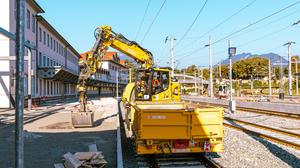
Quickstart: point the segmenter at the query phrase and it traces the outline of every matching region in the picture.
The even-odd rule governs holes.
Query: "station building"
[[[116,89],[117,85],[116,85],[118,82],[119,96],[121,96],[120,94],[124,89],[128,82],[129,69],[125,64],[125,60],[120,60],[119,53],[110,51],[105,54],[103,58],[101,67],[95,75],[95,76],[91,77],[90,81],[88,83],[89,87],[88,88],[88,94],[91,95],[101,94],[104,95],[111,95],[116,96]],[[90,52],[86,52],[81,55],[87,54]]]
[[[35,0],[26,0],[25,17],[25,41],[34,47],[25,49],[25,60],[24,69],[25,83],[24,87],[25,95],[25,100],[32,97],[33,103],[39,103],[44,100],[61,98],[76,97],[77,92],[76,87],[79,71],[78,62],[80,55],[76,50],[42,15],[45,12]],[[0,108],[14,108],[15,94],[15,79],[16,81],[15,66],[16,44],[14,40],[3,34],[3,30],[15,35],[16,29],[16,0],[1,0],[0,3],[0,86]],[[111,56],[105,56],[105,60],[103,63],[103,67],[91,80],[88,92],[91,94],[109,93],[115,92],[116,75],[116,71],[120,70],[120,85],[121,89],[125,85],[128,73],[125,66],[119,62],[116,52]]]

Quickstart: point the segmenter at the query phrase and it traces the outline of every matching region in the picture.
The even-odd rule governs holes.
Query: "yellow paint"
[[[224,135],[223,132],[223,117],[224,113],[222,108],[188,109],[186,104],[177,102],[142,102],[138,101],[134,106],[135,110],[135,117],[133,121],[133,132],[136,138],[136,150],[137,154],[179,153],[194,152],[204,152],[204,143],[206,142],[211,144],[210,152],[224,152],[222,140]],[[190,142],[188,147],[183,149],[175,149],[173,142],[180,139],[183,140],[187,140]],[[159,148],[164,145],[163,149]],[[149,144],[149,140],[151,140],[151,144]]]

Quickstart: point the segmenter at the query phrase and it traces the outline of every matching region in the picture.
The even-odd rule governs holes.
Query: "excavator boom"
[[[101,26],[96,29],[94,33],[96,40],[90,52],[80,59],[79,63],[80,71],[79,77],[77,85],[77,89],[79,94],[79,108],[75,111],[72,112],[72,123],[74,127],[88,127],[93,126],[93,113],[87,106],[87,83],[90,77],[95,74],[97,70],[101,68],[101,61],[106,52],[109,46],[127,55],[132,58],[141,65],[141,69],[149,69],[153,67],[153,57],[151,53],[147,50],[143,48],[137,43],[133,41],[128,40],[121,34],[113,32],[111,26]]]

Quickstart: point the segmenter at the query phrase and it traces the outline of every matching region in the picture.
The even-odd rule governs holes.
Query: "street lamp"
[[[236,47],[231,47],[231,42],[230,39],[228,43],[229,47],[228,49],[229,61],[229,67],[230,65],[229,69],[230,67],[229,71],[230,87],[230,95],[229,106],[229,110],[230,112],[234,112],[236,110],[235,101],[233,100],[232,91],[232,58],[236,53]]]
[[[211,37],[209,37],[209,44],[207,44],[203,47],[209,47],[209,66],[210,78],[209,87],[209,91],[210,97],[213,97],[213,86],[212,71],[213,71],[212,68],[212,50]]]

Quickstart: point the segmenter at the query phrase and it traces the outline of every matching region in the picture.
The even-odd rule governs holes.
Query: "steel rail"
[[[286,135],[293,137],[298,138],[300,139],[300,134],[299,134],[292,132],[283,130],[270,127],[263,125],[253,123],[245,121],[243,121],[241,120],[228,117],[224,117],[225,120],[235,121],[234,122],[243,124],[248,125],[262,129],[278,133]]]
[[[147,155],[145,156],[145,160],[149,165],[150,168],[158,168],[161,166],[168,166],[168,167],[172,166],[177,167],[175,166],[184,167],[195,167],[200,166],[197,164],[201,163],[201,167],[203,164],[203,166],[211,168],[222,168],[222,166],[214,161],[211,157],[203,154],[200,154],[200,156],[197,156],[194,154],[191,155],[189,154],[185,155],[180,155],[179,158],[175,156],[163,156],[159,157],[154,155]],[[198,161],[194,159],[199,159]]]
[[[300,120],[300,114],[285,112],[281,112],[277,111],[267,110],[251,108],[240,107],[236,107],[237,110],[240,110],[240,112],[246,112],[262,114],[273,116],[287,118],[287,119],[291,119]],[[197,104],[201,103],[202,107],[203,105],[210,106],[220,106],[226,108],[229,106],[227,105],[225,105],[213,103],[202,102],[196,101],[191,101],[189,100],[188,102]],[[186,102],[185,100],[184,102]]]
[[[280,144],[297,149],[298,150],[300,150],[300,144],[299,144],[292,142],[287,141],[276,137],[261,133],[254,131],[238,126],[237,126],[223,122],[224,126],[238,130],[247,133],[245,134],[250,134],[257,137],[274,142]]]

